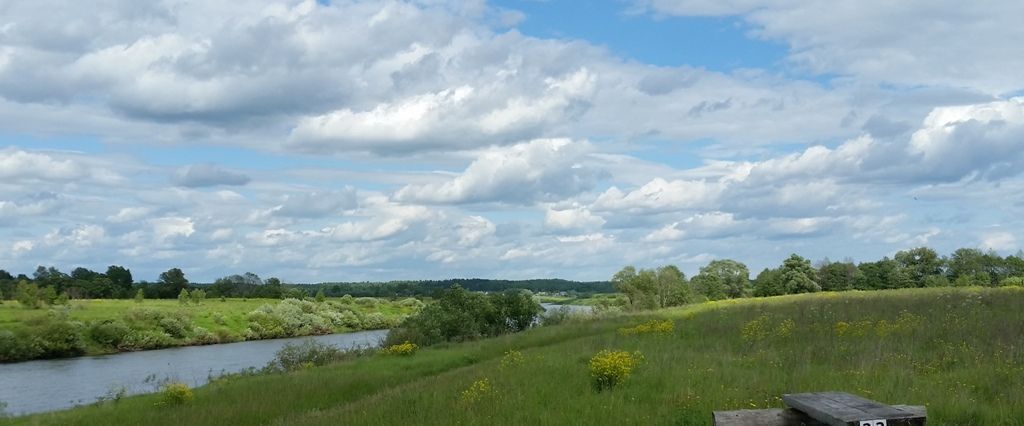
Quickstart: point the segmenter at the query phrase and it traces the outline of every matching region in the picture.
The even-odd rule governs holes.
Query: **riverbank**
[[[13,302],[0,305],[0,363],[150,350],[176,347],[193,346],[390,328],[421,307],[423,303],[415,299],[396,300],[342,297],[327,299],[321,302],[309,301],[265,299],[214,299],[196,303],[183,304],[175,300],[73,300],[69,304],[42,309],[26,309]]]
[[[885,402],[928,406],[929,425],[1014,424],[1024,417],[1024,348],[1020,345],[1024,323],[1024,290],[1017,288],[941,288],[886,291],[831,293],[711,302],[649,313],[537,328],[499,338],[425,348],[410,357],[377,355],[286,374],[259,375],[218,382],[196,389],[194,402],[176,407],[155,407],[158,395],[145,395],[73,410],[14,419],[13,424],[103,425],[112,424],[287,424],[291,425],[348,424],[600,424],[709,424],[712,410],[778,407],[781,393],[821,390],[847,391]],[[591,357],[606,348],[642,355],[642,361],[625,381],[611,390],[595,392],[588,364]],[[661,327],[618,331],[653,319],[671,321],[671,330]]]

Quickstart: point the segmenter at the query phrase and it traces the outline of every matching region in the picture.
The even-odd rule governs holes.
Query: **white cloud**
[[[562,209],[549,207],[545,213],[545,225],[554,229],[562,230],[581,229],[599,228],[607,222],[598,215],[593,214],[588,208],[577,205],[571,207]]]
[[[799,66],[818,74],[836,73],[855,76],[864,81],[886,82],[911,86],[934,85],[971,88],[997,94],[1018,90],[1024,86],[1024,77],[1017,70],[1024,67],[1024,56],[1017,54],[1019,40],[1024,38],[1024,29],[1016,22],[1024,13],[1024,4],[1014,1],[1001,1],[972,3],[913,0],[897,2],[874,0],[850,2],[824,2],[781,0],[760,1],[748,0],[638,0],[639,6],[662,14],[688,16],[739,16],[752,26],[752,36],[788,43],[790,50],[789,59]]]
[[[586,142],[576,142],[566,139],[540,139],[509,147],[492,149],[481,153],[461,174],[450,180],[437,184],[407,185],[396,192],[394,198],[399,201],[445,204],[458,203],[499,202],[521,204],[529,204],[539,201],[564,198],[592,188],[602,174],[601,170],[587,163],[587,156],[592,147]]]
[[[191,188],[210,187],[223,185],[236,186],[244,185],[250,182],[251,178],[245,174],[234,171],[224,169],[218,166],[211,164],[196,164],[184,167],[180,169],[174,174],[173,181],[176,185]]]
[[[1015,235],[1009,232],[1001,231],[993,231],[982,234],[981,245],[984,248],[999,251],[1010,251],[1020,249]]]
[[[163,217],[153,219],[149,221],[156,239],[162,242],[177,237],[190,237],[195,231],[194,221],[188,217]]]

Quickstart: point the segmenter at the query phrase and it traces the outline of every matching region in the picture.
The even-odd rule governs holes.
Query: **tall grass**
[[[496,339],[424,349],[410,357],[377,356],[289,374],[249,377],[196,389],[196,399],[190,406],[154,409],[149,397],[128,398],[118,403],[14,420],[18,424],[395,424],[481,424],[710,424],[712,410],[779,407],[782,393],[834,390],[847,391],[885,402],[928,406],[929,425],[1024,425],[1024,289],[1003,289],[936,289],[835,293],[715,302],[656,312],[654,317],[675,322],[671,333],[618,333],[618,328],[643,324],[653,317],[630,316],[536,329]],[[594,392],[587,366],[591,357],[604,349],[643,353],[644,359],[627,380],[604,392]],[[515,348],[523,355],[517,363],[502,363],[502,355]],[[463,395],[472,388],[477,395],[467,400]]]

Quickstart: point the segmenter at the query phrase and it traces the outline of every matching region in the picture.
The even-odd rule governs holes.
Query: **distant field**
[[[624,304],[624,300],[620,301],[624,296],[617,294],[599,293],[595,294],[582,296],[563,296],[541,295],[535,296],[536,300],[541,303],[547,303],[563,305],[578,305],[595,306],[603,303],[607,303],[613,305]]]
[[[198,389],[193,404],[176,408],[155,408],[156,395],[133,397],[117,402],[13,420],[13,424],[244,424],[307,425],[352,424],[397,425],[584,424],[611,425],[632,424],[709,425],[712,410],[779,407],[781,393],[830,390],[847,391],[885,402],[928,406],[929,425],[1024,425],[1024,289],[1013,288],[928,289],[834,293],[711,302],[642,315],[629,315],[541,328],[495,339],[425,349],[410,357],[378,355],[288,374],[234,378]],[[598,393],[592,389],[587,365],[590,357],[605,348],[641,352],[645,360],[627,381],[615,389]],[[652,318],[672,320],[675,330],[666,334],[623,334],[616,329],[641,323]],[[508,363],[505,352],[518,349],[523,361]],[[485,390],[471,391],[473,383],[487,378]],[[467,402],[464,391],[478,395]]]

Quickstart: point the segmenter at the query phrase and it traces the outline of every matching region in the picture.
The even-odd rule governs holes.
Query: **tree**
[[[783,295],[787,293],[783,283],[781,269],[777,268],[773,269],[765,268],[755,279],[753,284],[754,288],[753,292],[755,297],[763,297]]]
[[[182,291],[187,289],[189,285],[189,282],[186,278],[182,270],[178,268],[173,268],[160,274],[159,279],[160,283],[165,286],[170,294],[180,293]]]
[[[193,303],[198,305],[205,301],[206,297],[206,292],[201,289],[194,289],[190,295],[190,299]]]
[[[133,277],[130,270],[121,266],[112,265],[107,268],[107,270],[105,274],[108,279],[110,279],[114,286],[118,288],[123,297],[127,297],[130,295],[130,291],[134,283]]]
[[[17,286],[15,296],[16,300],[24,307],[32,309],[37,309],[41,306],[40,293],[38,285],[34,283],[30,283],[25,280],[21,280]]]
[[[179,294],[178,296],[178,300],[180,304],[184,305],[188,303],[190,299],[190,295],[187,289],[182,289]]]
[[[320,288],[317,292],[315,298],[315,300],[319,303],[325,302],[326,298],[323,288]]]
[[[816,274],[810,263],[810,261],[796,254],[792,254],[789,258],[784,261],[781,270],[781,276],[783,288],[787,294],[792,294],[821,291],[821,287],[816,281]]]
[[[656,275],[654,271],[641,269],[639,272],[632,266],[626,266],[612,277],[612,282],[615,288],[626,296],[629,308],[633,310],[637,310],[652,309],[658,307],[658,300],[656,294],[656,286],[655,281]]]
[[[859,269],[851,262],[847,261],[845,262],[826,262],[822,264],[818,270],[818,282],[823,291],[842,291],[852,289],[859,275]]]
[[[974,276],[987,275],[985,264],[985,254],[978,249],[960,248],[955,251],[948,260],[948,276],[951,281],[956,281],[963,276],[970,276],[970,280],[974,281]]]
[[[668,265],[660,267],[656,272],[655,277],[656,287],[659,295],[660,303],[662,307],[682,305],[693,301],[693,295],[684,273],[673,265]]]
[[[699,274],[692,279],[696,290],[712,300],[743,297],[750,289],[749,271],[743,263],[728,259],[712,260],[708,265],[701,268]]]
[[[900,268],[904,270],[912,281],[916,287],[924,287],[925,277],[944,274],[944,261],[939,256],[937,252],[927,247],[919,247],[910,250],[900,251],[895,254],[894,259]]]
[[[100,275],[99,273],[88,269],[83,267],[79,267],[74,269],[71,273],[71,278],[77,280],[90,281]]]
[[[900,267],[899,263],[887,257],[882,257],[884,258],[876,262],[864,262],[858,265],[858,269],[860,272],[858,279],[855,283],[856,288],[862,290],[873,290],[915,287],[915,283],[906,269]],[[923,285],[925,278],[922,278]]]

